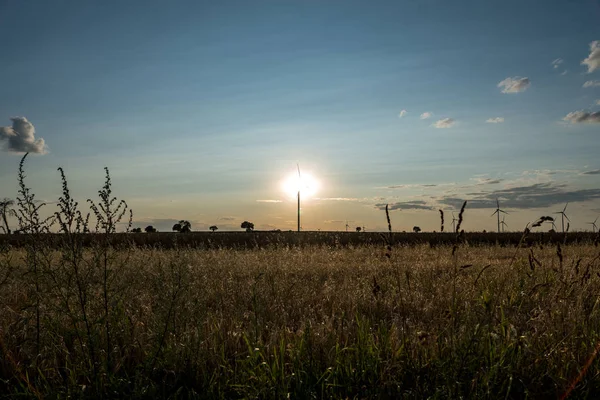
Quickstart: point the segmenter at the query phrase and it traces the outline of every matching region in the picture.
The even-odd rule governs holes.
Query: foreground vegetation
[[[63,252],[38,244],[33,254],[26,249],[3,249],[0,259],[1,378],[1,392],[44,398],[119,396],[138,398],[322,398],[429,398],[552,398],[567,392],[573,384],[572,397],[596,397],[600,392],[598,362],[593,359],[600,339],[598,248],[590,245],[522,249],[494,247],[458,248],[452,256],[452,247],[393,247],[389,259],[380,245],[345,248],[309,247],[275,247],[252,250],[138,249],[115,250],[98,245],[73,257],[73,252]]]
[[[599,364],[595,357],[600,348],[600,282],[598,236],[534,236],[526,230],[517,243],[482,245],[466,233],[437,236],[449,239],[437,242],[415,240],[402,246],[393,234],[324,236],[243,233],[234,237],[251,240],[229,246],[209,241],[209,245],[179,240],[192,234],[171,235],[169,242],[140,243],[133,234],[116,234],[116,227],[129,215],[129,228],[133,217],[125,202],[113,197],[108,173],[98,201],[88,200],[95,227],[71,197],[62,169],[63,192],[58,202],[59,211],[47,219],[40,216],[42,207],[26,184],[22,158],[19,170],[19,195],[15,212],[19,223],[18,242],[6,234],[0,244],[0,396],[26,398],[271,398],[599,398],[600,390]],[[460,211],[457,233],[464,216],[465,204]],[[373,238],[358,244],[347,238]]]

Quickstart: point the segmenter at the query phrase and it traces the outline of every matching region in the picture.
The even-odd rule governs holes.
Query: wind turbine
[[[301,188],[301,175],[300,171],[299,164],[297,164],[298,174],[298,182],[297,203],[297,231],[300,232],[301,230],[301,200],[300,196]]]
[[[598,228],[596,224],[597,219],[598,221],[598,216],[593,222],[589,222],[586,224],[591,224],[592,226],[592,230],[594,234],[597,229],[598,231]]]
[[[554,214],[561,214],[562,229],[562,233],[565,233],[565,228],[564,223],[565,217],[570,223],[570,220],[566,214],[565,212],[569,203],[567,202],[563,210],[559,212],[555,212]]]
[[[556,231],[556,226],[554,220],[551,221],[552,230],[555,231]]]
[[[501,222],[502,227],[502,231],[504,234],[505,227],[508,228],[508,226],[505,222],[505,215],[504,215]]]
[[[501,210],[499,205],[499,201],[497,198],[497,208],[491,216],[496,215],[497,215],[497,219],[498,233],[500,233],[501,224],[500,217],[500,213],[509,214],[503,210]]]
[[[455,217],[454,211],[452,212],[453,220],[452,218],[453,232],[457,231],[455,226],[457,219]]]

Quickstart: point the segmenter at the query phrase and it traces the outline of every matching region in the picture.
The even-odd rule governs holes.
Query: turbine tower
[[[298,174],[298,182],[297,203],[297,231],[300,232],[301,230],[301,201],[300,197],[301,187],[301,175],[300,171],[299,164],[297,164]]]
[[[499,234],[501,229],[500,213],[509,214],[503,210],[501,210],[499,205],[499,201],[497,198],[497,208],[491,216],[497,215],[497,229]]]
[[[456,227],[455,227],[457,219],[456,220],[454,212],[453,210],[452,215],[453,219],[452,217],[453,232],[457,231],[456,230]]]
[[[592,225],[592,232],[595,233],[598,229],[597,225],[596,224],[597,219],[598,221],[598,217],[592,222],[591,222],[586,223]]]
[[[565,228],[564,223],[566,218],[569,223],[570,221],[570,220],[566,214],[566,210],[569,203],[567,202],[565,206],[562,211],[556,212],[553,214],[561,214],[562,229],[562,233],[565,233]]]
[[[504,233],[505,229],[505,227],[508,228],[508,226],[505,222],[505,215],[504,215],[501,222],[502,228],[502,233]]]

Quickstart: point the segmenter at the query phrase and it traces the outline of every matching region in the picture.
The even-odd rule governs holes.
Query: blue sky
[[[110,167],[116,192],[133,207],[137,225],[152,223],[166,231],[173,220],[189,219],[196,230],[215,224],[225,229],[236,229],[243,220],[252,220],[259,228],[293,228],[295,202],[281,190],[281,182],[298,164],[321,181],[320,191],[303,203],[304,229],[343,230],[347,220],[374,230],[386,226],[379,204],[394,204],[397,230],[409,230],[416,224],[427,230],[439,229],[437,209],[455,210],[459,199],[473,200],[466,229],[494,229],[496,223],[489,217],[497,196],[510,212],[510,228],[521,229],[529,221],[569,200],[573,229],[590,229],[586,223],[600,213],[600,174],[584,174],[598,169],[600,123],[600,48],[595,52],[593,43],[600,40],[600,1],[320,1],[153,1],[101,2],[0,0],[0,47],[5,51],[0,64],[0,126],[12,127],[11,117],[24,116],[35,128],[35,139],[44,138],[47,153],[28,160],[28,180],[39,196],[52,202],[60,189],[56,167],[64,166],[75,194],[83,199],[94,195],[102,183],[104,166]],[[5,136],[0,155],[0,197],[15,197],[19,148]]]

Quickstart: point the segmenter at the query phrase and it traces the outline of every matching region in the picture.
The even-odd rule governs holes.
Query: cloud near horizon
[[[497,84],[497,87],[502,88],[501,92],[506,94],[510,94],[517,93],[525,91],[529,87],[531,83],[528,77],[521,77],[515,76],[517,77],[510,77],[505,79]]]
[[[7,143],[5,149],[10,152],[23,153],[47,154],[47,147],[43,138],[35,139],[35,127],[24,117],[14,117],[10,119],[13,123],[11,127],[0,127],[0,141],[6,140]]]
[[[431,112],[425,112],[421,114],[420,117],[421,120],[427,119],[433,116],[433,113]]]
[[[486,120],[486,123],[491,123],[495,124],[502,123],[505,121],[503,117],[496,117],[494,118],[490,118]]]
[[[572,203],[593,200],[600,200],[600,189],[592,189],[568,190],[566,184],[551,183],[547,182],[496,190],[483,190],[479,192],[465,194],[466,198],[458,197],[455,195],[443,196],[437,200],[440,204],[456,208],[460,208],[463,202],[467,200],[467,208],[482,209],[492,209],[496,208],[496,199],[499,199],[502,206],[507,208],[526,209],[546,208],[551,206],[562,205],[568,202]]]
[[[375,209],[376,208],[380,210],[385,210],[387,204],[390,211],[399,210],[432,210],[436,208],[429,205],[424,201],[420,200],[415,200],[413,201],[396,202],[389,204],[380,203],[375,205]]]
[[[398,115],[398,118],[402,118],[407,114],[407,110],[403,109],[403,111],[402,109]]]
[[[600,111],[594,112],[584,111],[583,110],[579,111],[571,112],[564,117],[563,120],[572,124],[583,123],[593,123],[595,124],[600,123]]]
[[[454,119],[450,118],[445,118],[435,122],[432,126],[439,129],[449,128],[453,126],[454,125],[456,121]]]
[[[600,69],[600,41],[592,41],[590,44],[590,53],[587,58],[582,61],[580,65],[586,65],[588,69],[587,73],[591,73],[596,70]]]
[[[263,203],[282,203],[282,200],[270,199],[259,199],[261,200],[256,200],[256,202]]]

